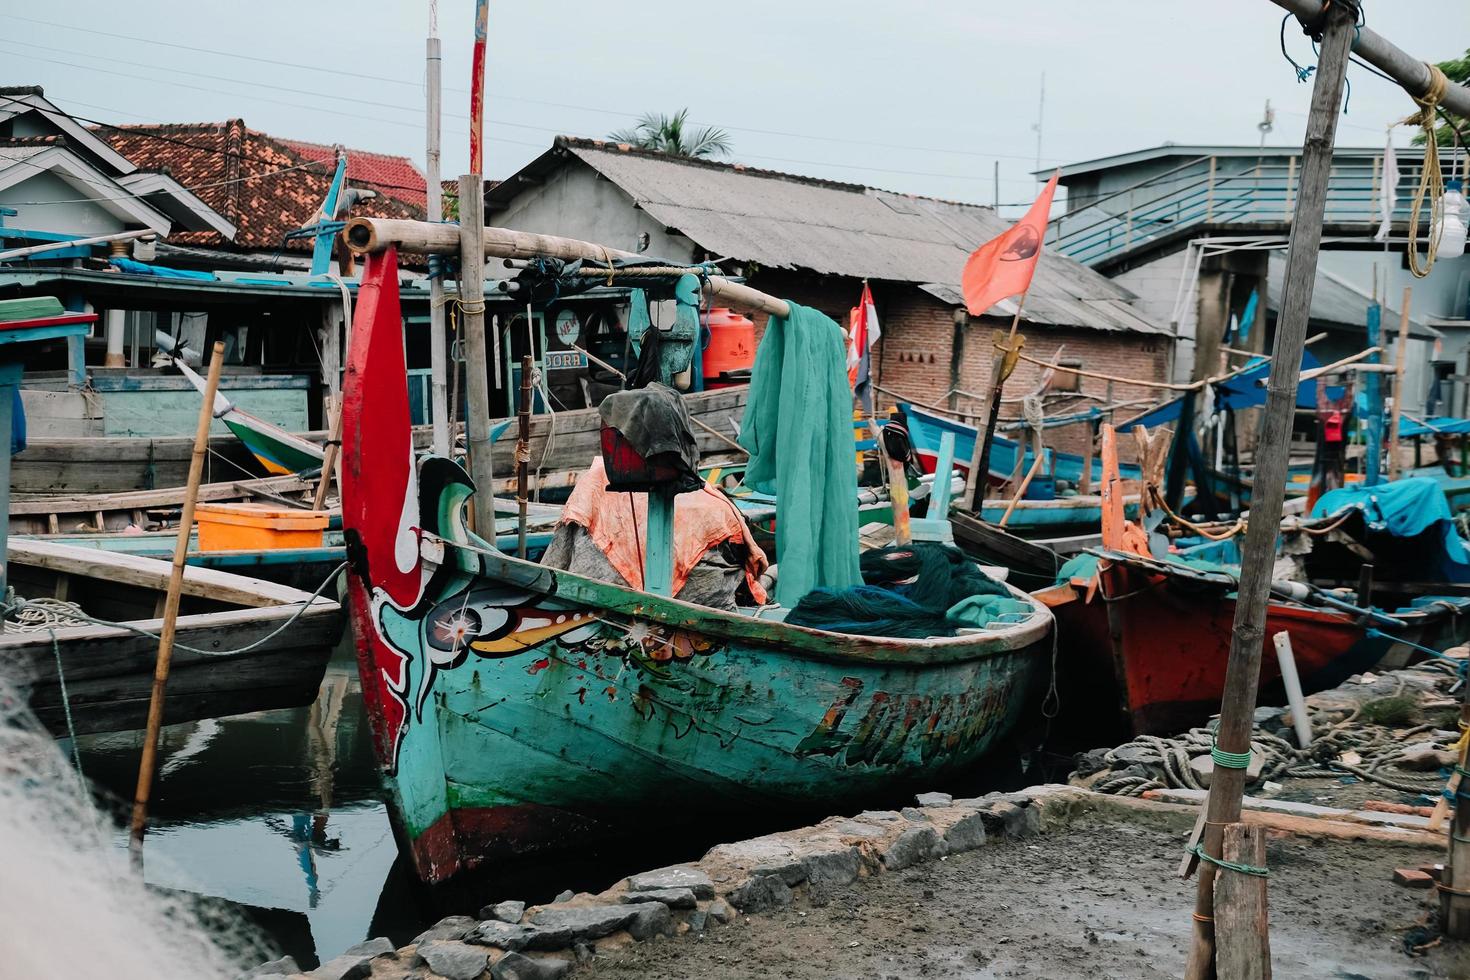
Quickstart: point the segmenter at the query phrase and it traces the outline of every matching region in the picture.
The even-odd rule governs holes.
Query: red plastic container
[[[755,326],[752,320],[728,308],[715,307],[709,310],[706,321],[711,338],[703,353],[702,366],[706,389],[748,382],[755,355]]]

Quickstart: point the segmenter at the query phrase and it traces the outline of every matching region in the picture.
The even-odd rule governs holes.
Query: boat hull
[[[956,637],[914,640],[836,634],[681,602],[519,560],[483,547],[464,527],[473,487],[458,464],[434,456],[415,461],[409,425],[394,255],[370,255],[363,279],[344,390],[343,520],[351,566],[348,595],[367,707],[397,824],[420,877],[439,882],[493,859],[577,848],[606,834],[645,833],[674,800],[680,822],[761,809],[831,809],[966,771],[1011,732],[1051,662],[1051,613],[1017,590],[1028,611]]]
[[[967,474],[973,454],[977,431],[975,427],[925,411],[910,404],[901,403],[916,456],[925,472],[932,473],[936,467],[942,435],[947,432],[955,434],[954,456],[956,468]],[[1021,447],[1014,441],[998,434],[993,436],[988,479],[992,485],[998,486],[1010,480],[1017,467],[1015,458]],[[1052,452],[1048,454],[1055,471],[1055,478],[1078,485],[1086,463],[1081,456],[1062,452]],[[1140,481],[1143,475],[1137,465],[1125,464],[1120,468],[1123,480]],[[1095,459],[1091,461],[1093,486],[1100,485],[1102,469],[1100,461]],[[1022,467],[1029,467],[1035,457],[1030,451],[1025,451]]]
[[[635,830],[655,800],[676,798],[685,817],[724,814],[752,805],[802,811],[856,804],[907,786],[928,785],[969,769],[1011,731],[1035,689],[1050,650],[1044,626],[947,663],[825,659],[768,642],[720,635],[711,623],[687,630],[676,618],[611,615],[604,604],[585,604],[528,590],[508,577],[484,576],[416,619],[358,591],[353,604],[357,632],[411,657],[405,664],[406,724],[399,731],[390,786],[417,866],[424,878],[438,881],[489,859],[573,846],[592,837]],[[425,639],[464,609],[483,623],[493,610],[511,610],[520,628],[495,641],[495,651],[473,651],[455,668],[429,667]],[[527,565],[517,576],[598,594],[606,585]],[[371,642],[365,653],[378,665],[381,651]],[[422,714],[412,692],[427,691]]]
[[[1117,566],[1103,571],[1100,587],[1089,603],[1083,585],[1060,585],[1043,597],[1057,617],[1065,685],[1077,693],[1070,701],[1064,688],[1063,703],[1079,704],[1078,696],[1096,702],[1096,691],[1111,690],[1114,717],[1121,717],[1134,734],[1173,734],[1202,724],[1219,711],[1237,606],[1233,592]],[[1353,674],[1376,668],[1401,666],[1417,655],[1408,644],[1374,632],[1346,613],[1273,601],[1269,604],[1263,642],[1258,703],[1285,703],[1272,637],[1285,630],[1289,635],[1303,689],[1309,693],[1337,686]],[[1439,649],[1464,639],[1470,608],[1464,601],[1405,614],[1400,639]]]

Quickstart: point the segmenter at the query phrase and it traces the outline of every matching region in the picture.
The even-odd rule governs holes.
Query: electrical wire
[[[422,82],[260,57],[137,36],[101,31],[0,12],[0,16],[44,26],[76,31],[108,38],[162,46],[187,51],[364,80],[381,82],[423,90]],[[1034,161],[1034,155],[903,144],[717,123],[718,128],[734,131],[826,142],[930,153],[940,153],[988,159],[1008,159]],[[625,110],[530,98],[497,93],[495,99],[627,118],[636,114]],[[46,48],[55,51],[70,51],[88,58],[99,57],[88,53],[59,48]],[[467,89],[445,87],[445,92],[468,93]],[[161,69],[187,74],[198,74],[178,69]],[[320,93],[331,98],[343,98],[348,101],[362,101]],[[1047,162],[1060,162],[1060,158],[1043,158]],[[158,66],[149,64],[144,66],[158,71]],[[104,58],[101,60],[118,61],[122,59]],[[265,83],[240,82],[253,85]]]

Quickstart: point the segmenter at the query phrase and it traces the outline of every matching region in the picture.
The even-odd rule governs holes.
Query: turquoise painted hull
[[[496,858],[578,847],[606,835],[640,832],[666,820],[672,803],[680,823],[759,808],[834,810],[967,771],[1012,730],[1050,668],[1052,615],[1041,603],[1013,589],[1030,611],[961,636],[920,640],[845,636],[685,603],[551,569],[493,551],[465,530],[465,511],[474,488],[457,463],[413,454],[393,256],[370,255],[360,294],[344,391],[343,519],[351,565],[348,592],[367,707],[397,824],[420,877],[437,882]]]
[[[730,813],[732,807],[840,810],[906,786],[927,785],[973,766],[1014,727],[1048,664],[1049,615],[1039,608],[1024,622],[975,637],[922,642],[845,637],[701,609],[506,558],[488,556],[468,586],[416,617],[379,600],[370,627],[391,649],[407,653],[408,718],[400,736],[391,788],[421,874],[434,881],[494,858],[565,847],[587,837],[630,830],[658,799],[677,799],[683,815]],[[507,616],[513,631],[462,651],[462,664],[434,668],[431,638],[463,616],[482,625]]]

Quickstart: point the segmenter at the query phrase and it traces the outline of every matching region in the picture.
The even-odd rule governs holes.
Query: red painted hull
[[[1127,568],[1114,566],[1103,573],[1103,582],[1089,603],[1083,590],[1063,585],[1052,591],[1063,653],[1072,660],[1073,689],[1085,689],[1101,682],[1113,688],[1116,706],[1135,734],[1173,734],[1201,724],[1219,710],[1232,635],[1236,605],[1233,594]],[[1273,602],[1269,608],[1263,643],[1261,689],[1268,703],[1282,703],[1278,696],[1280,672],[1271,637],[1283,630],[1289,632],[1302,684],[1309,693],[1337,685],[1351,675],[1374,667],[1394,644],[1369,638],[1365,629],[1344,613]]]

